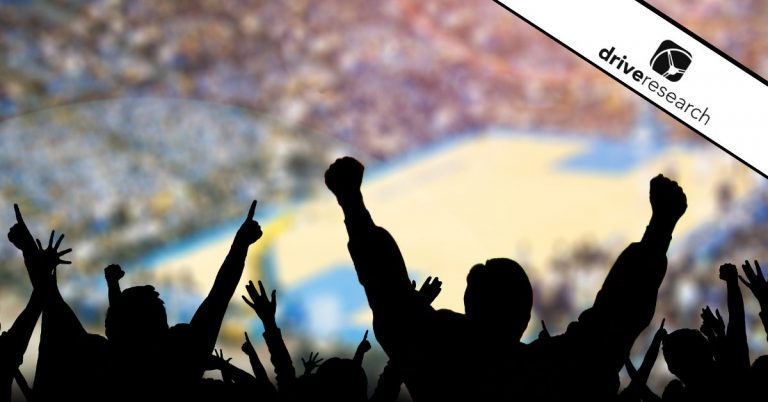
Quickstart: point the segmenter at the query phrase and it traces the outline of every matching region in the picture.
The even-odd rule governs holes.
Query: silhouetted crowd
[[[51,233],[46,245],[30,233],[18,205],[14,205],[16,220],[7,238],[21,252],[33,290],[26,307],[0,339],[1,402],[23,397],[11,394],[14,380],[27,401],[69,400],[78,401],[254,400],[265,401],[397,401],[403,383],[414,401],[491,400],[530,401],[634,401],[743,400],[762,397],[768,380],[768,355],[750,362],[744,302],[739,284],[740,280],[758,301],[764,329],[768,323],[768,283],[758,263],[743,262],[741,276],[734,264],[723,264],[718,271],[727,291],[727,323],[717,308],[704,307],[700,329],[681,328],[668,333],[663,318],[639,368],[629,360],[630,349],[654,317],[658,292],[667,271],[667,253],[675,226],[687,207],[687,198],[677,183],[659,174],[650,181],[651,216],[641,239],[628,245],[614,261],[594,301],[562,334],[550,334],[543,323],[537,340],[522,344],[521,338],[530,321],[535,295],[524,268],[510,258],[493,258],[475,265],[468,271],[463,313],[431,307],[442,287],[439,279],[428,278],[420,288],[409,276],[407,266],[391,233],[375,224],[361,193],[364,165],[347,156],[334,162],[325,173],[325,182],[343,211],[350,255],[373,314],[373,332],[389,359],[372,394],[368,396],[368,380],[362,365],[365,353],[372,348],[366,333],[352,358],[337,357],[322,359],[314,352],[302,361],[305,370],[298,376],[276,320],[277,291],[249,282],[242,297],[263,323],[265,340],[276,377],[273,384],[247,333],[241,350],[249,357],[251,372],[235,366],[215,346],[229,302],[237,290],[249,246],[262,238],[261,226],[254,219],[256,200],[252,203],[209,292],[189,322],[169,327],[163,302],[150,284],[121,289],[120,282],[125,273],[118,264],[104,268],[109,304],[105,321],[105,337],[88,333],[60,293],[57,284],[57,267],[71,263],[64,259],[71,249],[60,250],[64,236]],[[34,382],[32,387],[18,369],[39,318],[42,326]],[[659,396],[649,389],[647,382],[660,350],[674,378]],[[625,367],[632,380],[621,390],[619,372]],[[204,378],[204,372],[220,371],[222,380]]]

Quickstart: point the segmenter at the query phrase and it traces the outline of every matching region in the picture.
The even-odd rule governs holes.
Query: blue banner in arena
[[[768,101],[768,82],[647,3],[633,0],[586,0],[582,1],[554,0],[527,1],[523,0],[497,0],[498,3],[633,91],[761,174],[768,172],[768,160],[765,156],[768,140],[765,135],[764,109]]]

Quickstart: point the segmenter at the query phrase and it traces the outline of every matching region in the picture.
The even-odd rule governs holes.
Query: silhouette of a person
[[[585,311],[562,335],[542,338],[527,346],[519,341],[530,319],[532,300],[531,285],[522,267],[513,260],[498,258],[473,266],[468,275],[464,298],[465,314],[444,310],[436,310],[419,300],[410,290],[407,268],[396,242],[386,230],[375,225],[365,206],[360,188],[364,167],[357,160],[347,157],[338,160],[329,167],[325,176],[326,185],[335,195],[343,211],[349,239],[348,247],[360,282],[364,287],[373,316],[374,333],[387,354],[402,368],[405,383],[414,400],[494,399],[537,400],[613,400],[618,390],[618,374],[636,337],[650,322],[654,313],[658,288],[666,272],[666,253],[674,227],[687,207],[685,195],[676,183],[660,175],[651,181],[650,198],[653,214],[641,241],[629,245],[618,258],[605,280],[592,308]]]
[[[105,324],[107,339],[87,333],[74,313],[62,297],[55,283],[43,289],[45,293],[40,348],[35,384],[36,396],[42,400],[164,400],[183,397],[194,393],[195,386],[205,370],[206,362],[212,352],[229,302],[241,277],[248,248],[262,236],[261,226],[253,219],[256,204],[255,200],[251,206],[246,219],[237,232],[230,250],[218,272],[211,290],[188,324],[180,324],[169,328],[163,302],[152,286],[139,286],[110,292],[110,304]]]

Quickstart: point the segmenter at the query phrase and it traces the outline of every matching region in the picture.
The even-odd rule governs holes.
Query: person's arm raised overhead
[[[702,310],[701,316],[702,320],[702,324],[700,326],[700,331],[707,339],[711,345],[714,357],[717,361],[722,362],[727,353],[726,346],[726,328],[725,323],[718,309],[716,309],[714,315],[709,306],[705,306]]]
[[[26,264],[30,280],[33,285],[33,291],[25,307],[15,320],[8,331],[3,333],[0,337],[0,374],[4,377],[0,379],[0,386],[5,387],[0,392],[0,401],[11,401],[11,386],[14,377],[16,378],[18,385],[28,400],[32,394],[28,392],[28,387],[24,378],[18,370],[23,361],[23,357],[27,349],[34,328],[42,312],[43,306],[42,294],[44,293],[44,281],[51,280],[43,275],[46,262],[45,254],[35,246],[36,252],[27,252]],[[28,232],[17,223],[11,229],[8,234],[9,240],[15,244],[23,244],[22,236]],[[36,244],[32,240],[29,244]]]
[[[667,262],[666,253],[670,243],[673,230],[687,208],[687,197],[677,183],[659,174],[650,181],[650,200],[652,215],[640,242],[631,244],[619,255],[604,281],[592,307],[580,315],[578,328],[583,328],[592,335],[585,337],[603,352],[592,362],[606,368],[607,372],[618,371],[624,363],[631,347],[637,337],[650,323],[654,315],[658,291],[666,272]]]
[[[271,292],[271,299],[267,297],[267,293],[261,281],[258,280],[259,290],[256,289],[251,280],[246,287],[250,300],[246,296],[242,296],[245,303],[253,309],[259,317],[264,325],[265,331],[263,335],[270,353],[270,358],[273,364],[275,370],[277,383],[279,392],[283,394],[295,391],[295,386],[296,376],[295,371],[290,354],[285,344],[280,330],[276,323],[275,315],[276,311],[276,289]]]
[[[738,273],[736,265],[730,264],[723,264],[720,268],[719,278],[726,282],[727,289],[728,321],[726,336],[726,343],[725,348],[727,355],[728,370],[734,375],[745,375],[748,371],[750,367],[749,349],[747,340],[745,316],[745,312],[742,293],[739,287]]]
[[[352,360],[359,365],[362,366],[363,359],[365,354],[366,353],[371,350],[371,344],[367,339],[368,333],[367,329],[362,340],[358,346],[356,350]]]
[[[26,267],[30,281],[33,287],[33,291],[26,306],[16,319],[11,327],[4,335],[4,345],[10,356],[3,356],[21,364],[23,356],[26,350],[33,330],[42,312],[45,288],[51,281],[52,272],[56,265],[65,262],[60,258],[72,250],[57,251],[63,236],[59,240],[53,248],[53,232],[48,250],[42,249],[41,244],[33,239],[24,222],[18,206],[14,205],[17,221],[10,229],[8,235],[9,241],[24,253]]]
[[[61,264],[70,264],[72,262],[60,259],[73,250],[69,249],[58,251],[65,235],[60,235],[55,244],[53,242],[56,232],[51,232],[48,247],[44,249],[41,242],[33,238],[24,221],[18,205],[14,204],[15,213],[17,222],[11,228],[8,235],[11,243],[23,253],[24,259],[33,287],[44,302],[44,321],[54,325],[53,332],[59,337],[87,335],[85,330],[74,313],[61,296],[56,281],[56,267]]]
[[[651,391],[647,386],[647,382],[658,355],[663,339],[667,336],[667,332],[664,327],[665,319],[663,319],[659,327],[655,333],[651,343],[642,361],[640,368],[636,370],[632,364],[631,360],[627,357],[626,364],[626,368],[631,380],[631,384],[621,393],[633,399],[650,400],[660,400],[660,398]]]
[[[364,203],[361,187],[364,170],[363,165],[354,158],[344,157],[335,161],[325,173],[325,181],[328,188],[335,196],[344,214],[345,223],[349,238],[348,248],[354,264],[360,283],[364,286],[370,306],[375,314],[392,309],[392,302],[397,301],[404,295],[411,295],[411,284],[403,257],[395,241],[387,231],[380,227],[376,226]]]
[[[250,340],[247,332],[244,332],[244,336],[245,340],[240,349],[248,356],[254,377],[258,379],[265,379],[269,382],[267,373],[253,345]]]
[[[613,314],[619,314],[617,318],[626,319],[634,323],[638,333],[649,324],[654,312],[658,289],[666,273],[666,253],[670,243],[673,230],[687,208],[687,199],[683,191],[677,183],[659,174],[650,181],[650,202],[652,209],[652,215],[640,243],[630,244],[617,259],[604,282],[595,302],[595,307],[600,307]],[[633,316],[632,311],[643,314],[639,316]]]
[[[324,358],[319,358],[319,352],[310,352],[308,357],[306,359],[302,357],[301,360],[304,367],[304,371],[301,377],[304,379],[308,378],[312,375],[314,370],[324,361]]]
[[[120,286],[119,281],[125,274],[120,265],[115,264],[111,264],[104,269],[105,279],[107,283],[108,289],[108,299],[111,306],[116,304],[121,294],[121,290]]]
[[[86,331],[73,311],[63,298],[58,288],[56,277],[56,267],[61,264],[71,264],[61,258],[72,250],[58,251],[63,235],[53,244],[55,233],[51,233],[47,249],[43,248],[40,240],[34,240],[24,221],[19,208],[15,204],[16,222],[9,234],[12,243],[23,252],[25,263],[32,279],[35,292],[39,294],[43,303],[43,309],[39,353],[35,376],[36,397],[46,399],[58,396],[67,396],[82,395],[82,389],[86,387],[95,372],[78,372],[82,370],[99,370],[90,366],[97,356],[94,348],[96,339]]]
[[[198,345],[199,349],[195,351],[203,359],[212,353],[227,308],[241,278],[249,246],[262,237],[262,231],[260,225],[253,219],[257,202],[253,200],[245,220],[237,231],[229,252],[219,270],[209,293],[194,315],[190,323],[191,327],[198,338]]]
[[[652,216],[644,234],[642,239],[642,243],[652,248],[653,251],[665,254],[669,246],[675,226],[687,209],[687,197],[678,183],[667,178],[660,174],[653,178],[650,183],[650,201],[652,209]]]
[[[739,276],[739,278],[750,290],[759,303],[761,310],[759,314],[766,334],[766,338],[768,341],[768,283],[757,260],[754,260],[756,271],[755,271],[747,260],[742,266],[743,271],[746,278]]]

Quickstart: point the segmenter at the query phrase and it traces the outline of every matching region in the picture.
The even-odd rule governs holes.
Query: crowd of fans
[[[398,401],[403,383],[414,401],[463,399],[510,400],[692,401],[705,399],[750,400],[759,396],[768,377],[768,356],[750,357],[751,344],[768,342],[768,283],[758,262],[743,261],[741,275],[734,263],[707,270],[710,277],[718,276],[721,298],[703,307],[693,329],[679,326],[680,318],[671,319],[655,305],[663,281],[676,281],[676,272],[697,267],[667,266],[667,254],[676,224],[688,207],[685,192],[673,181],[659,174],[649,182],[652,215],[641,239],[627,246],[616,258],[589,244],[561,257],[590,270],[612,264],[611,269],[602,269],[600,293],[565,329],[554,331],[543,322],[537,340],[520,342],[540,293],[517,261],[495,257],[470,268],[464,297],[465,313],[435,309],[430,305],[440,293],[442,281],[429,277],[420,287],[408,277],[407,266],[392,235],[375,224],[362,196],[363,165],[351,157],[338,159],[326,171],[325,182],[343,211],[350,256],[374,317],[373,332],[389,358],[371,395],[362,361],[371,348],[367,331],[353,356],[322,358],[315,352],[301,359],[305,371],[298,375],[276,319],[278,292],[250,282],[242,291],[242,299],[263,322],[263,335],[276,376],[273,382],[246,332],[242,349],[251,365],[250,372],[237,367],[215,347],[229,302],[237,291],[249,246],[261,239],[263,230],[254,218],[257,202],[253,201],[209,292],[189,322],[169,327],[163,302],[151,284],[122,289],[120,282],[125,273],[118,264],[104,268],[109,304],[104,325],[106,336],[88,334],[61,294],[57,282],[58,270],[65,270],[71,248],[63,249],[64,236],[51,232],[46,244],[32,235],[18,205],[14,205],[15,222],[7,233],[11,245],[21,251],[32,291],[24,310],[0,337],[0,378],[4,400],[105,400],[236,399],[281,400]],[[34,382],[28,381],[18,368],[39,317],[43,317]],[[673,378],[659,390],[647,382],[660,350]],[[629,357],[641,333],[660,315],[639,367]],[[619,372],[625,369],[632,381],[620,387]],[[748,331],[747,321],[759,322],[763,331]],[[221,380],[202,377],[208,371],[220,371]],[[754,301],[744,302],[740,282]],[[14,380],[22,392],[12,398]],[[765,220],[764,208],[759,208],[757,221]]]
[[[0,119],[53,106],[114,97],[151,96],[198,99],[235,104],[270,114],[286,123],[312,127],[317,134],[346,140],[373,156],[392,157],[432,140],[480,127],[493,126],[535,127],[561,131],[621,136],[633,121],[638,106],[635,97],[531,27],[489,1],[433,0],[429,1],[397,0],[385,2],[345,1],[310,2],[305,0],[270,2],[241,0],[180,2],[98,0],[90,1],[61,0],[29,3],[12,1],[0,2],[0,44],[2,84],[0,88]],[[673,3],[653,2],[760,74],[766,72],[765,7],[760,1],[717,1]],[[690,135],[674,124],[669,124],[681,139]]]
[[[552,41],[486,0],[457,0],[369,2],[309,1],[262,2],[241,0],[180,2],[58,0],[43,2],[0,1],[0,121],[0,170],[0,201],[20,200],[42,221],[66,232],[76,258],[95,268],[110,258],[131,257],[168,240],[234,218],[243,202],[265,193],[262,202],[304,194],[313,183],[300,179],[336,152],[330,140],[337,139],[374,158],[393,158],[432,141],[472,129],[496,125],[612,136],[624,136],[637,115],[634,97]],[[768,201],[756,196],[734,209],[749,216],[727,216],[728,225],[706,229],[671,262],[666,281],[678,283],[674,291],[661,287],[658,306],[657,314],[666,317],[668,327],[696,326],[700,301],[723,306],[727,295],[711,268],[718,261],[741,261],[745,255],[764,261]],[[764,2],[711,0],[691,2],[650,2],[763,76],[768,69]],[[553,260],[550,278],[534,278],[534,311],[554,331],[564,330],[571,318],[592,302],[592,292],[581,290],[597,288],[607,272],[616,245],[589,245]],[[764,351],[761,322],[752,314],[745,315],[751,351]],[[0,285],[26,283],[23,271],[1,270]],[[15,247],[0,241],[0,265],[15,261]],[[141,101],[82,103],[114,97],[143,97]],[[71,105],[36,116],[13,117],[59,105]],[[672,123],[671,137],[688,138],[687,131]],[[8,210],[0,214],[0,224],[10,226],[14,216]],[[215,103],[194,104],[167,99],[195,98]],[[275,116],[288,130],[268,122],[263,115]],[[651,344],[653,333],[646,333],[639,349]],[[242,173],[243,166],[260,173],[258,178]],[[33,233],[42,233],[42,225],[30,224]],[[217,103],[240,105],[241,109],[221,107]],[[757,306],[748,298],[748,312]]]
[[[288,200],[304,197],[314,184],[308,180],[309,174],[321,168],[338,146],[328,142],[314,141],[260,117],[246,114],[241,109],[187,102],[158,100],[97,102],[65,113],[52,111],[0,124],[0,158],[4,174],[0,177],[0,200],[23,199],[26,205],[42,212],[46,219],[80,240],[76,245],[81,260],[97,266],[115,254],[106,255],[104,250],[120,250],[118,258],[135,259],[147,250],[166,243],[171,238],[179,238],[232,220],[237,214],[237,205],[259,193],[270,195],[263,200]],[[10,262],[13,256],[13,248],[4,243],[0,248],[0,262]],[[236,166],[247,166],[249,170],[261,172],[259,179]],[[214,207],[216,212],[200,217],[198,210]],[[12,216],[3,213],[0,222],[11,222]]]
[[[313,160],[328,161],[329,157],[306,157],[326,153],[328,141],[337,140],[372,158],[394,158],[441,138],[480,128],[506,126],[546,131],[613,136],[627,136],[639,113],[635,98],[539,32],[487,0],[396,1],[373,3],[362,1],[327,1],[318,4],[303,0],[268,2],[240,0],[180,2],[97,0],[63,0],[32,2],[0,1],[0,116],[1,168],[0,199],[27,198],[31,206],[47,212],[60,192],[71,188],[69,204],[46,217],[85,243],[76,245],[81,258],[90,258],[98,265],[104,244],[90,244],[90,239],[108,239],[111,250],[124,250],[128,254],[154,245],[159,228],[178,236],[234,217],[236,202],[227,205],[222,216],[191,220],[194,212],[241,188],[278,187],[287,184],[295,193],[305,191],[285,172],[314,170]],[[685,2],[685,14],[677,3],[652,2],[759,73],[765,71],[763,26],[766,8],[759,0]],[[262,117],[270,116],[302,137],[287,146],[295,152],[258,152],[277,130]],[[235,174],[234,166],[250,165],[261,173],[260,182],[242,176],[227,184],[217,177]],[[691,139],[678,124],[660,113],[671,137]],[[36,117],[12,118],[60,105],[70,105],[38,116],[33,128],[26,125]],[[142,102],[118,101],[105,106],[86,102],[114,98],[142,97]],[[1,246],[0,262],[9,260],[10,248]],[[219,108],[217,104],[240,105],[241,111]],[[141,217],[141,224],[126,228],[123,223]],[[206,189],[205,193],[190,191],[188,182]],[[253,109],[260,117],[235,117]],[[208,103],[190,105],[181,99],[197,99]],[[146,97],[178,100],[161,104]],[[87,216],[75,206],[90,205]],[[238,193],[237,202],[254,196]],[[35,170],[23,169],[31,164],[43,167]]]

